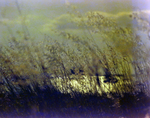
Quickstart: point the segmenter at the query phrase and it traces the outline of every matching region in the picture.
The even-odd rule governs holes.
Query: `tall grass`
[[[56,106],[63,108],[64,105],[72,104],[68,107],[79,105],[88,107],[90,104],[93,109],[97,108],[100,113],[101,108],[94,103],[90,102],[91,97],[99,102],[98,105],[105,106],[104,111],[110,110],[112,113],[114,105],[116,108],[121,107],[124,111],[131,107],[129,103],[127,107],[125,105],[128,101],[134,106],[139,107],[138,105],[142,105],[141,101],[145,100],[144,106],[148,100],[145,95],[145,92],[148,96],[149,87],[144,82],[149,80],[149,66],[146,58],[147,52],[143,52],[143,48],[138,47],[139,40],[137,35],[131,27],[121,27],[116,24],[115,20],[104,16],[97,12],[88,12],[86,16],[82,16],[79,12],[75,11],[76,15],[80,20],[76,22],[78,26],[85,27],[91,37],[81,37],[68,32],[55,31],[56,35],[61,35],[66,40],[72,43],[75,48],[70,48],[67,44],[69,42],[62,43],[54,39],[47,39],[38,44],[30,40],[31,36],[27,35],[28,29],[23,29],[24,33],[24,37],[20,40],[12,35],[9,40],[10,44],[9,46],[1,45],[0,52],[0,99],[2,111],[10,112],[9,104],[19,113],[21,112],[19,108],[23,109],[23,113],[26,113],[26,108],[31,109],[35,104],[37,112],[40,111],[47,112],[49,106],[52,110]],[[104,44],[102,48],[98,45],[93,37],[94,33],[90,32],[92,31],[101,34]],[[139,96],[141,100],[137,106],[136,104]],[[108,99],[108,103],[104,102],[104,99]],[[83,102],[84,100],[90,103],[88,104]],[[75,98],[72,103],[71,98]],[[68,103],[66,99],[70,99]],[[47,110],[43,111],[44,107]],[[142,60],[142,63],[138,62]]]

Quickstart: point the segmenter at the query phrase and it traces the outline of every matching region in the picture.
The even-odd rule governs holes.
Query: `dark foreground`
[[[144,118],[147,113],[149,113],[150,99],[142,92],[137,93],[139,94],[134,95],[127,93],[124,94],[124,97],[113,95],[114,99],[106,97],[106,94],[103,94],[103,96],[94,95],[90,95],[90,94],[85,95],[78,93],[74,93],[73,97],[69,94],[63,94],[53,88],[51,88],[47,86],[43,89],[42,89],[37,86],[35,90],[36,91],[32,91],[30,87],[26,87],[21,89],[24,91],[17,94],[13,93],[9,94],[5,94],[1,93],[0,96],[0,118],[33,118],[124,118],[122,117],[129,118]]]

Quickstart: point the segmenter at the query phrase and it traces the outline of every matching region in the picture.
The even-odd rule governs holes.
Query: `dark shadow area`
[[[142,92],[138,93],[134,95],[128,93],[124,93],[124,97],[119,96],[115,96],[114,99],[110,98],[108,98],[106,94],[101,95],[103,96],[99,96],[96,94],[93,95],[89,94],[83,94],[74,92],[74,97],[73,97],[69,94],[63,94],[53,88],[46,86],[42,89],[37,85],[39,84],[35,84],[35,91],[32,91],[31,87],[29,86],[23,87],[24,91],[14,95],[5,95],[1,93],[0,96],[0,116],[1,118],[6,117],[27,117],[31,116],[38,117],[57,117],[64,118],[79,117],[83,118],[84,117],[93,117],[91,118],[105,117],[103,118],[109,117],[120,118],[118,117],[135,118],[144,118],[146,114],[147,112],[148,114],[148,108],[150,105],[150,99]]]

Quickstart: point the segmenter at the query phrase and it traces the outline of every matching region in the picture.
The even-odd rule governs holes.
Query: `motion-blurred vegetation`
[[[57,31],[52,29],[55,33],[64,39],[63,41],[59,42],[58,40],[47,37],[45,40],[43,35],[43,41],[36,43],[31,40],[33,34],[29,34],[26,26],[22,20],[23,31],[21,31],[20,38],[15,37],[11,31],[14,29],[8,28],[10,34],[9,45],[1,45],[0,50],[0,110],[10,112],[10,109],[7,105],[9,100],[13,102],[12,108],[19,110],[16,106],[22,107],[27,103],[29,107],[36,105],[37,110],[40,111],[40,102],[45,101],[53,98],[54,91],[63,94],[70,95],[75,99],[79,94],[83,95],[96,96],[102,98],[113,100],[116,108],[123,106],[123,102],[126,102],[125,98],[127,99],[137,107],[135,102],[137,102],[140,98],[140,105],[146,105],[141,101],[146,102],[144,96],[139,98],[139,93],[143,95],[149,95],[149,67],[148,52],[150,51],[144,45],[138,45],[142,41],[136,31],[138,30],[132,26],[122,27],[116,24],[115,18],[112,18],[105,16],[98,12],[88,12],[87,14],[83,15],[73,7],[73,11],[69,12],[70,16],[70,20],[78,26],[83,28],[88,35],[82,37],[70,32]],[[100,36],[98,41],[103,42],[100,46],[93,36],[98,34]],[[140,19],[139,15],[135,13],[129,15],[129,17]],[[150,30],[147,26],[143,26],[148,35]],[[49,94],[50,98],[47,100],[45,94]],[[53,102],[49,103],[44,103],[45,107]],[[122,107],[123,111],[126,108]],[[140,27],[140,30],[144,29]],[[82,103],[82,99],[81,101],[78,103]],[[73,17],[76,16],[76,19]],[[59,100],[63,100],[63,98]]]

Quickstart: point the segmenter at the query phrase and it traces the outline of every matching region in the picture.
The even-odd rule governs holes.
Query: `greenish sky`
[[[0,42],[4,42],[9,38],[10,34],[11,34],[19,38],[21,34],[22,28],[22,18],[29,31],[31,37],[33,37],[36,41],[40,41],[43,39],[44,35],[45,34],[52,37],[53,38],[58,38],[52,31],[51,33],[51,29],[54,29],[62,31],[68,31],[79,35],[83,35],[85,33],[84,32],[83,28],[79,28],[69,20],[70,16],[66,13],[71,10],[66,6],[73,5],[77,6],[77,10],[81,12],[83,15],[88,11],[100,11],[102,15],[103,14],[107,16],[112,17],[116,19],[118,24],[122,26],[125,26],[129,24],[133,24],[132,20],[129,18],[129,14],[134,10],[134,7],[138,7],[143,10],[149,10],[149,5],[148,7],[149,0],[2,0],[0,2]],[[21,13],[20,15],[19,12],[17,8],[18,3]],[[95,34],[95,38],[98,38],[100,36],[96,35]],[[16,2],[17,1],[17,5]]]

